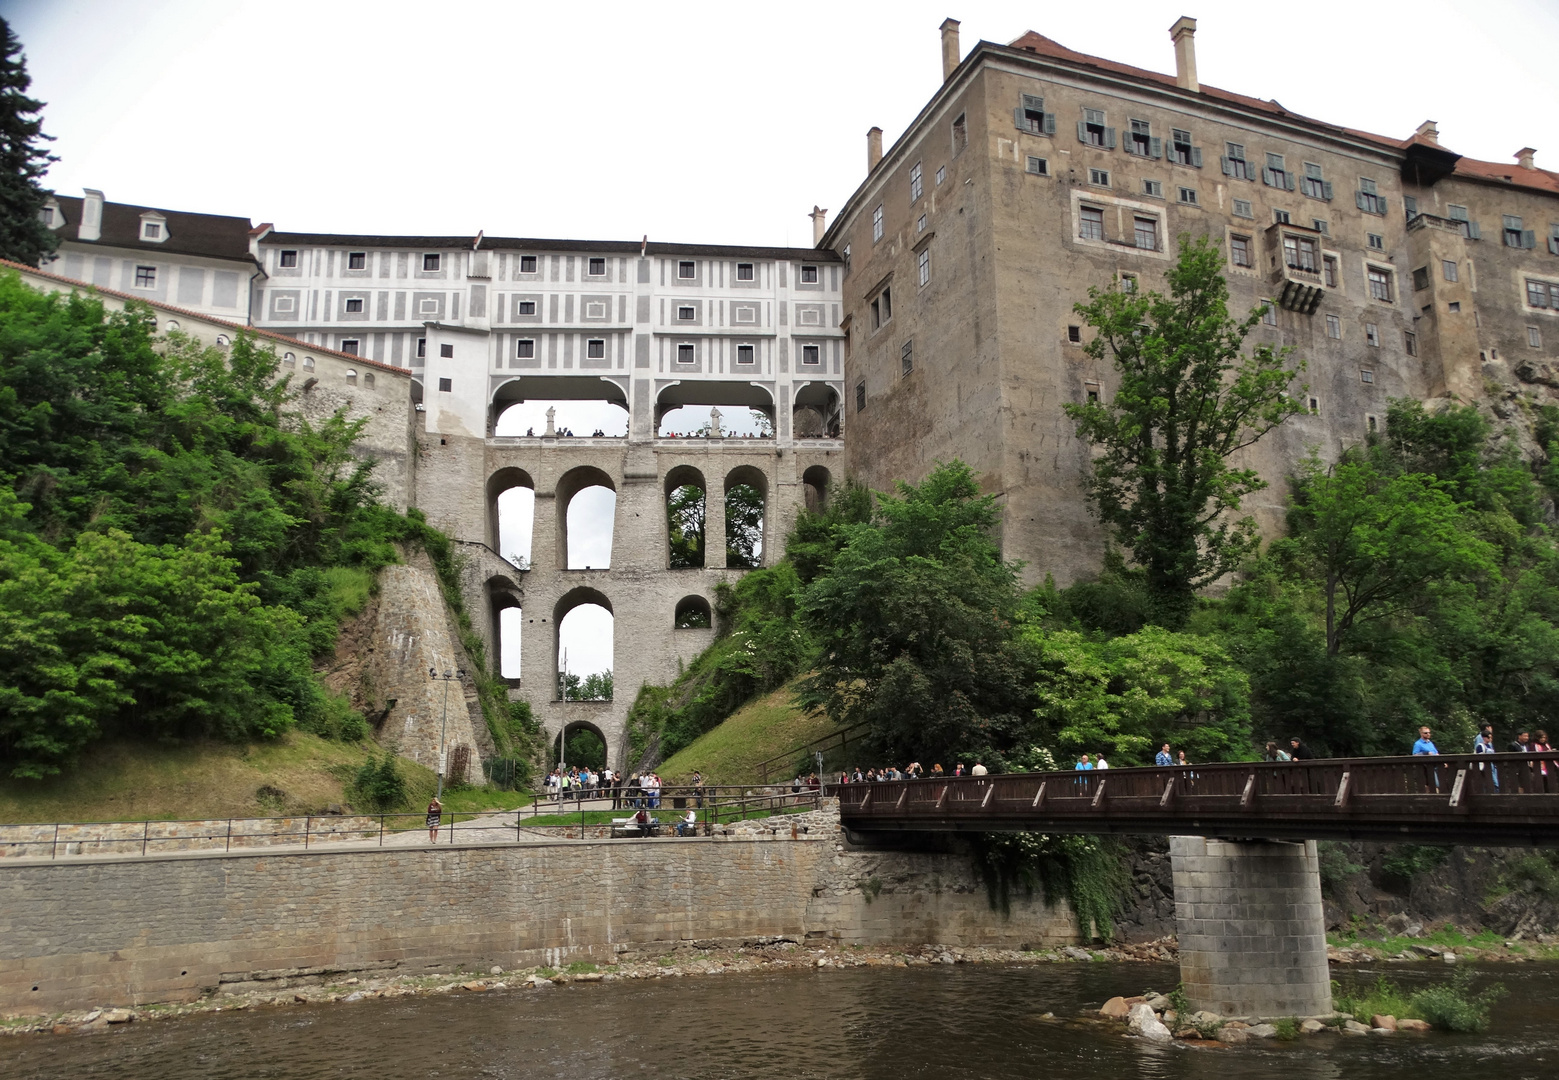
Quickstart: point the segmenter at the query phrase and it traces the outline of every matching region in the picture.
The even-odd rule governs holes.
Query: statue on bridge
[[[710,412],[710,426],[709,437],[714,438],[723,438],[721,427],[722,413],[717,406],[712,406]]]
[[[549,406],[546,412],[546,425],[544,433],[545,437],[556,437],[555,422],[555,407]]]

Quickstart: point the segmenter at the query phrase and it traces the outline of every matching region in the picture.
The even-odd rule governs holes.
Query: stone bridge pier
[[[1331,1013],[1332,1003],[1316,841],[1240,841],[1173,835],[1170,845],[1182,979],[1185,994],[1194,1007],[1224,1016],[1301,1017]]]

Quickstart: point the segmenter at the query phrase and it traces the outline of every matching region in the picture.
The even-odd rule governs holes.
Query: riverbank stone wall
[[[1076,923],[1064,903],[1049,908],[1039,896],[1015,898],[1009,916],[993,911],[963,856],[850,850],[839,835],[814,833],[797,839],[730,837],[296,852],[190,853],[143,857],[8,861],[0,869],[0,1013],[35,1014],[80,1007],[192,1000],[212,991],[286,985],[288,972],[353,972],[393,968],[412,974],[463,967],[475,970],[658,955],[683,946],[724,947],[780,937],[841,943],[1048,946],[1076,942]]]
[[[1170,847],[1183,989],[1195,1008],[1226,1016],[1303,1017],[1331,1013],[1332,1004],[1316,842],[1230,841],[1198,837],[1170,837]]]

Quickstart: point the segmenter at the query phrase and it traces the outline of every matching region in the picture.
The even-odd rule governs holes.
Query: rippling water
[[[1206,1050],[1156,1046],[1123,1037],[1121,1026],[1086,1019],[1083,1011],[1114,994],[1173,987],[1179,974],[1172,965],[1096,964],[983,965],[742,974],[399,999],[203,1015],[86,1035],[0,1038],[0,1076],[16,1080],[62,1077],[193,1078],[531,1078],[851,1078],[887,1080],[948,1076],[1107,1080],[1120,1077],[1315,1080],[1519,1080],[1559,1077],[1559,965],[1506,965],[1485,973],[1510,989],[1488,1034],[1474,1036],[1313,1037],[1289,1043]],[[1437,965],[1391,966],[1391,976],[1417,982],[1447,977]]]

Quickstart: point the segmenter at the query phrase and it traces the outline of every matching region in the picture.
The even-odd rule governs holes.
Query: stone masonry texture
[[[1330,1013],[1332,1005],[1316,843],[1240,842],[1194,837],[1171,837],[1170,846],[1183,984],[1193,1006],[1226,1016],[1309,1016]]]
[[[299,970],[352,971],[393,967],[405,972],[594,961],[703,943],[732,944],[768,935],[851,943],[1047,946],[1076,941],[1076,922],[1064,904],[1049,908],[1039,896],[1015,898],[1009,918],[994,914],[965,857],[854,851],[832,836],[800,839],[727,838],[638,841],[591,841],[344,851],[214,853],[42,862],[10,859],[0,871],[0,1013],[33,1013],[95,1005],[190,1000],[221,986],[249,988]]]

